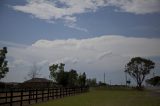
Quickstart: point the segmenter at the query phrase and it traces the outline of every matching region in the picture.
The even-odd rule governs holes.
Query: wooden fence
[[[0,91],[0,106],[20,106],[32,104],[39,102],[47,101],[48,100],[53,99],[62,98],[66,96],[69,96],[74,95],[80,93],[86,92],[88,91],[88,87],[74,87],[72,88],[53,88],[37,89],[26,89],[12,90]]]

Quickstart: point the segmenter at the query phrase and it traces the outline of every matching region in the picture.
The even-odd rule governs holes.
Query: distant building
[[[53,87],[57,85],[57,84],[52,81],[45,78],[32,78],[32,79],[25,81],[20,85],[20,87],[25,88],[44,88]]]

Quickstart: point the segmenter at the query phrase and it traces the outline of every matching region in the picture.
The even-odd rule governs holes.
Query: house
[[[32,79],[25,81],[20,85],[20,87],[25,88],[44,88],[53,87],[57,85],[57,84],[52,81],[45,78],[32,78]]]

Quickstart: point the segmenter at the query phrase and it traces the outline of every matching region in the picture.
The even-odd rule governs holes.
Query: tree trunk
[[[137,87],[140,91],[141,90],[143,89],[142,84],[140,81],[138,84],[137,82]]]

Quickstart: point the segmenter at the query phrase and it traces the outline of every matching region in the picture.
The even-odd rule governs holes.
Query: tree
[[[152,78],[146,80],[146,84],[147,83],[154,86],[160,86],[160,76],[156,76]]]
[[[70,80],[68,82],[69,86],[77,86],[78,84],[78,80],[77,82],[78,78],[78,75],[76,70],[72,69],[69,71],[69,75],[68,78],[69,76],[68,80]]]
[[[65,64],[61,63],[59,64],[61,65],[55,64],[54,64],[50,66],[49,65],[50,74],[50,78],[56,81],[57,82],[59,82],[60,76],[61,78],[64,72],[64,68]]]
[[[6,74],[9,70],[9,68],[7,66],[8,61],[5,60],[6,58],[7,51],[7,47],[2,47],[4,48],[0,50],[0,79],[4,78]]]
[[[86,82],[88,86],[93,86],[91,87],[97,86],[97,83],[96,78],[92,78],[94,79],[87,79]]]
[[[36,64],[34,63],[32,67],[31,65],[31,68],[28,74],[28,75],[31,79],[34,78],[35,78],[41,75],[40,74],[41,67],[40,67]]]
[[[69,85],[68,84],[69,78],[68,80],[69,76],[69,73],[68,72],[60,71],[61,72],[57,73],[57,80],[56,80],[58,84],[59,84],[65,87]]]
[[[136,57],[132,58],[129,62],[125,67],[125,72],[127,73],[136,81],[137,85],[138,88],[142,88],[142,84],[146,76],[146,75],[150,73],[151,69],[153,69],[155,65],[155,63],[148,59],[143,58],[139,57]]]
[[[86,76],[85,71],[82,75],[82,86],[85,86],[86,84]]]
[[[81,75],[79,75],[79,80],[78,78],[79,82],[80,87],[81,86],[85,86],[86,84],[86,76],[85,72]]]
[[[55,82],[57,80],[57,76],[58,68],[58,64],[54,64],[50,66],[49,65],[50,77],[50,78],[54,80]]]
[[[69,73],[64,71],[64,68],[65,64],[61,63],[58,65],[59,64],[54,64],[50,66],[49,65],[50,74],[50,78],[57,82],[59,84],[63,86],[67,86],[68,85],[68,81]]]

